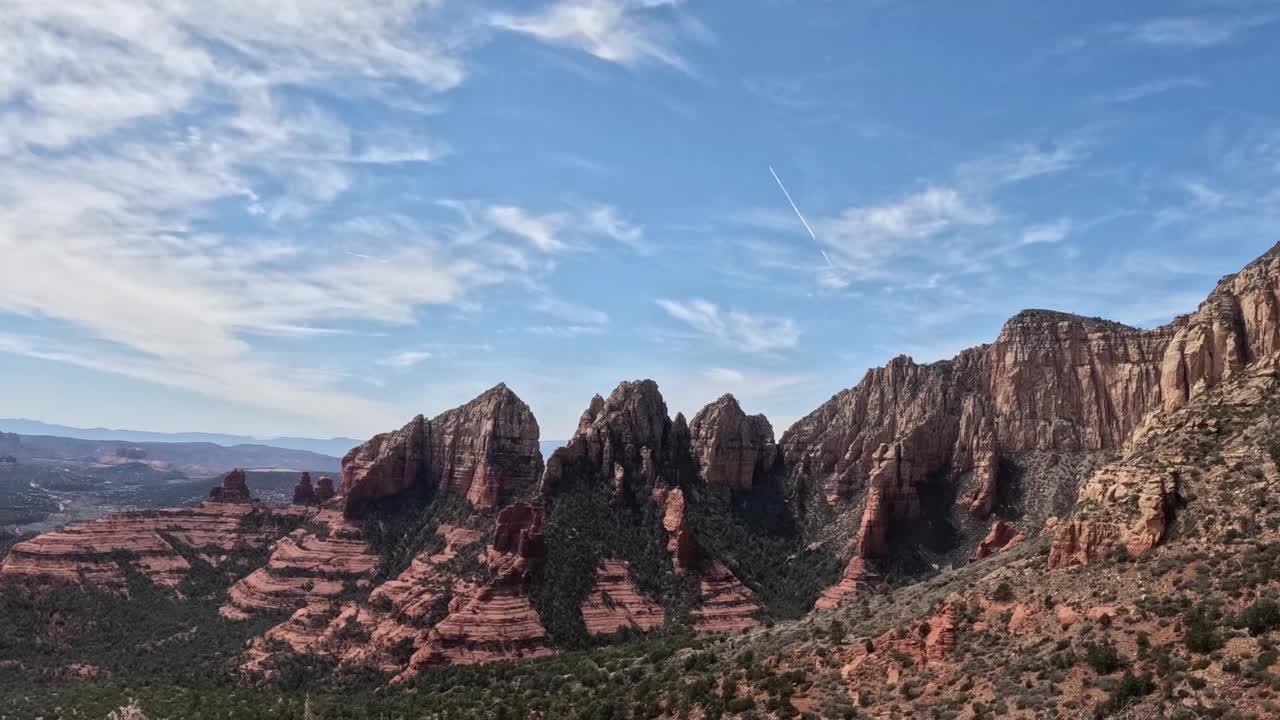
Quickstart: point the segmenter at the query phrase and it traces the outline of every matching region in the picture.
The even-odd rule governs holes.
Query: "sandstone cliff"
[[[1028,493],[1021,508],[1035,532],[1045,517],[1068,509],[1048,500],[1054,497],[1072,499],[1095,464],[1092,457],[1115,458],[1156,410],[1175,410],[1280,348],[1280,254],[1275,248],[1237,274],[1224,279],[1197,312],[1147,332],[1112,322],[1041,310],[1024,311],[1008,321],[994,344],[966,350],[951,360],[920,366],[904,356],[868,373],[858,385],[839,394],[788,430],[779,443],[792,493],[802,508],[823,502],[839,514],[863,507],[845,588],[859,585],[867,564],[884,557],[887,531],[917,521],[921,483],[947,482],[970,514],[981,521],[996,508],[1001,462],[1025,463],[1041,472],[1047,464],[1059,466],[1049,495]],[[1080,491],[1081,499],[1095,503],[1113,487],[1143,486],[1142,501],[1152,519],[1175,492],[1173,478],[1149,479],[1150,472],[1105,467]],[[1060,528],[1060,558],[1072,555],[1064,548],[1100,546],[1112,541],[1099,535],[1120,532],[1110,526],[1069,524]],[[1153,518],[1151,528],[1125,541],[1133,550],[1159,542],[1166,531]],[[1089,463],[1070,459],[1089,455]]]
[[[627,490],[658,484],[677,485],[680,481],[679,472],[688,455],[688,431],[681,418],[674,424],[668,415],[667,407],[654,380],[623,382],[605,399],[596,395],[580,419],[577,431],[565,446],[556,450],[548,461],[542,485],[544,496],[552,496],[568,482],[613,482],[615,496],[621,500]]]
[[[772,427],[764,415],[747,416],[732,395],[726,394],[697,413],[689,424],[690,447],[698,462],[700,475],[706,487],[734,491],[749,491],[759,482],[768,482],[778,456]]]
[[[501,505],[517,491],[534,483],[542,472],[538,425],[527,405],[502,383],[462,406],[446,412],[428,421],[419,415],[399,431],[379,435],[350,451],[343,460],[341,489],[348,517],[358,516],[370,502],[395,496],[412,489],[465,497],[476,507],[487,508]]]

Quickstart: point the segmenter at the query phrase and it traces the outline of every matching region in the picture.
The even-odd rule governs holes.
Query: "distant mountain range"
[[[172,433],[103,428],[79,428],[26,419],[0,419],[0,431],[28,435],[41,435],[99,441],[182,443],[211,443],[227,447],[239,445],[263,445],[279,448],[312,452],[340,459],[348,450],[360,444],[360,440],[342,437],[323,439],[292,437],[276,437],[264,438],[230,434],[191,432]]]

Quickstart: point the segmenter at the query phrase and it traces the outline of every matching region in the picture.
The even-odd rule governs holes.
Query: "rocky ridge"
[[[884,558],[888,535],[894,527],[907,527],[919,519],[921,484],[946,483],[974,520],[985,520],[996,507],[1000,462],[1026,462],[1028,457],[1049,457],[1049,463],[1089,470],[1093,465],[1060,459],[1094,452],[1117,459],[1157,410],[1173,411],[1280,347],[1280,254],[1273,250],[1235,275],[1224,279],[1197,312],[1149,332],[1110,322],[1041,310],[1024,311],[1007,322],[995,343],[964,351],[952,360],[922,366],[902,356],[871,372],[855,387],[842,392],[787,431],[780,443],[793,494],[809,510],[816,501],[847,515],[863,507],[843,588],[859,587],[867,566]],[[1095,505],[1117,495],[1113,489],[1140,486],[1148,529],[1127,531],[1124,543],[1135,553],[1160,542],[1166,530],[1156,517],[1164,514],[1176,491],[1174,477],[1151,478],[1150,473],[1111,465],[1090,476],[1079,472],[1060,477],[1055,492]],[[1112,525],[1070,523],[1060,528],[1061,547],[1106,545],[1118,531]],[[1069,510],[1028,494],[1018,511],[1028,517],[1027,531],[1037,532],[1046,518]],[[845,542],[834,535],[827,542]]]
[[[191,556],[218,567],[243,548],[262,549],[278,537],[275,524],[261,521],[274,512],[242,503],[204,503],[196,507],[112,514],[88,523],[70,526],[61,531],[46,533],[15,545],[0,564],[0,583],[21,583],[29,587],[71,585],[111,592],[126,592],[129,572],[135,571],[159,587],[177,588],[191,570]]]
[[[476,507],[487,508],[499,506],[522,488],[533,484],[543,473],[537,423],[527,405],[501,383],[470,402],[427,421],[420,415],[396,432],[382,434],[351,450],[343,460],[340,491],[347,517],[358,517],[369,503],[413,490],[466,497]]]

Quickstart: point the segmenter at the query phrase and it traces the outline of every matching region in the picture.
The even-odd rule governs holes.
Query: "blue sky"
[[[1280,240],[1280,3],[1239,1],[1102,3],[615,0],[485,3],[438,0],[246,2],[17,2],[0,30],[0,414],[69,424],[273,435],[368,435],[456,405],[503,380],[532,405],[547,440],[567,438],[590,397],[632,377],[657,379],[672,410],[690,414],[725,391],[772,419],[776,432],[899,352],[927,362],[994,338],[1005,318],[1025,307],[1048,307],[1153,327],[1195,307],[1216,281]],[[815,233],[811,238],[768,170],[772,165]]]

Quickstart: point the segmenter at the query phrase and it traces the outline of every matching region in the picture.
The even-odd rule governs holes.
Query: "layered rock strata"
[[[963,351],[954,359],[921,366],[902,356],[868,373],[860,384],[841,393],[790,428],[779,443],[793,495],[803,504],[815,499],[839,510],[866,502],[854,555],[864,561],[851,569],[856,574],[879,558],[885,528],[915,520],[915,487],[923,480],[950,482],[965,490],[959,496],[971,515],[983,520],[996,508],[1000,460],[1029,452],[1072,453],[1105,452],[1115,457],[1154,411],[1175,409],[1280,347],[1280,252],[1276,248],[1239,273],[1224,279],[1197,312],[1157,329],[1145,331],[1106,321],[1041,310],[1024,311],[1007,322],[995,343]],[[909,459],[911,467],[905,476],[899,467],[889,502],[877,474],[884,472],[878,450],[886,445],[894,449],[897,465]],[[1153,507],[1167,503],[1171,478],[1146,481],[1143,502]],[[1068,533],[1080,535],[1077,545],[1093,546],[1108,529],[1065,526],[1061,548],[1069,545]],[[1080,494],[1084,501],[1107,492],[1096,487],[1124,487],[1131,483],[1102,475]],[[1124,541],[1135,548],[1157,542],[1164,534],[1154,519],[1152,528]],[[1049,514],[1044,508],[1023,508],[1037,518]],[[1084,477],[1063,478],[1062,482],[1081,483]]]
[[[365,541],[359,527],[334,510],[322,510],[311,519],[310,528],[301,528],[276,541],[266,565],[238,581],[228,591],[228,599],[219,612],[228,619],[243,620],[258,612],[296,609],[318,600],[333,598],[356,587],[366,586],[377,567],[378,557]]]
[[[633,581],[628,564],[621,560],[604,560],[597,571],[594,588],[580,606],[587,632],[591,635],[609,635],[628,628],[646,631],[662,626],[665,621],[665,612],[661,605],[641,593]]]
[[[0,581],[36,585],[73,584],[97,590],[123,592],[127,587],[126,564],[158,586],[177,587],[190,571],[189,555],[194,555],[217,567],[239,548],[263,548],[277,537],[271,522],[247,522],[250,516],[267,515],[268,510],[241,503],[205,503],[197,507],[114,514],[60,531],[43,534],[14,546],[0,565]]]
[[[769,481],[777,459],[777,450],[771,425],[764,415],[747,416],[732,395],[726,394],[697,413],[689,424],[690,446],[698,463],[700,476],[708,488],[732,491],[751,491],[757,482]]]
[[[502,383],[464,405],[444,413],[428,421],[419,415],[398,431],[377,436],[350,451],[343,460],[340,494],[344,496],[344,507],[349,518],[360,515],[371,502],[415,489],[467,498],[477,508],[497,507],[521,489],[533,485],[542,472],[538,425],[527,405]]]

